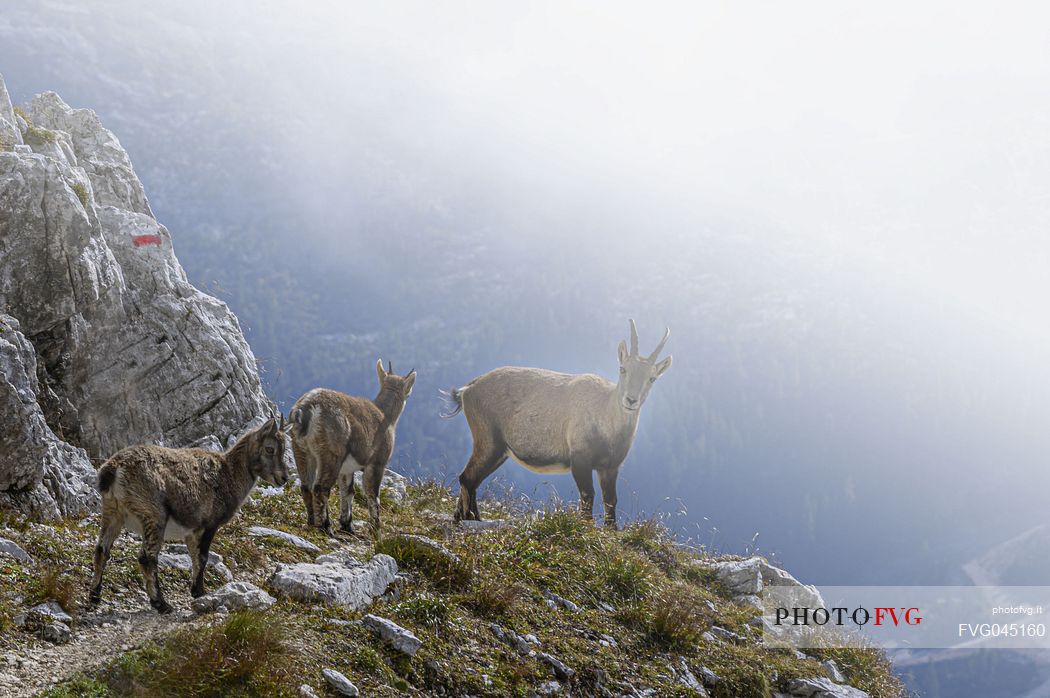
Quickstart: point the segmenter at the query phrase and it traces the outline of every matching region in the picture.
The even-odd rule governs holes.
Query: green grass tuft
[[[86,186],[81,182],[76,182],[72,184],[72,189],[80,201],[83,207],[87,208],[89,204],[89,195]]]
[[[415,625],[431,628],[446,628],[450,626],[454,616],[452,604],[445,598],[425,592],[413,595],[398,603],[391,608],[396,617],[409,621]]]
[[[651,594],[654,588],[653,571],[650,564],[640,558],[625,551],[619,551],[613,553],[606,561],[600,571],[602,584],[614,598],[625,601],[640,600],[645,598]]]
[[[55,132],[44,128],[38,127],[30,123],[23,135],[24,140],[39,143],[54,143],[57,139]]]
[[[420,540],[403,535],[394,534],[385,537],[374,546],[377,553],[384,553],[394,558],[398,564],[423,573],[433,582],[449,588],[463,586],[469,582],[472,576],[470,568],[461,561],[457,562]]]

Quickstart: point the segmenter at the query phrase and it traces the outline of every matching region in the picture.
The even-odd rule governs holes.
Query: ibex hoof
[[[172,606],[162,599],[157,601],[151,601],[151,604],[159,613],[163,615],[172,613],[174,609]]]

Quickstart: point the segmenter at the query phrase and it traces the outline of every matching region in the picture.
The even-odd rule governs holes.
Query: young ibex
[[[295,404],[290,414],[292,446],[309,524],[323,528],[330,535],[334,534],[328,510],[328,501],[331,489],[338,479],[340,500],[340,529],[352,534],[352,502],[355,488],[354,473],[363,470],[363,487],[367,502],[372,536],[379,536],[379,488],[394,447],[396,427],[417,376],[414,369],[404,376],[393,375],[392,365],[385,371],[380,359],[376,365],[380,388],[375,400],[346,395],[334,390],[317,388],[305,393]]]
[[[479,519],[476,492],[481,483],[510,456],[529,469],[542,474],[571,472],[580,492],[582,513],[590,519],[593,515],[594,488],[592,471],[598,471],[607,526],[615,527],[616,485],[619,470],[634,440],[640,409],[656,379],[671,366],[672,357],[656,361],[668,338],[669,330],[649,357],[639,356],[636,324],[630,320],[631,345],[629,354],[625,341],[619,344],[620,377],[616,384],[594,374],[573,375],[532,368],[500,367],[449,393],[455,407],[446,417],[450,417],[463,410],[473,436],[473,453],[460,477],[461,489],[455,520]]]
[[[283,461],[284,439],[281,422],[272,419],[239,439],[225,454],[197,449],[173,449],[152,445],[133,446],[119,451],[99,469],[98,488],[102,495],[102,516],[101,529],[94,555],[94,576],[90,596],[91,603],[100,601],[103,573],[113,542],[125,526],[142,537],[139,561],[151,605],[161,613],[169,613],[173,608],[164,600],[157,573],[157,557],[165,540],[183,540],[188,548],[192,566],[192,596],[204,595],[204,574],[212,541],[217,530],[234,516],[259,478],[282,487],[289,477]]]

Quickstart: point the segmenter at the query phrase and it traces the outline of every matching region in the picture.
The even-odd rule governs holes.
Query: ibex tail
[[[442,390],[438,390],[445,401],[447,407],[446,411],[441,413],[441,418],[449,419],[460,413],[463,408],[462,396],[466,389],[466,386],[460,388],[456,388],[448,391]]]

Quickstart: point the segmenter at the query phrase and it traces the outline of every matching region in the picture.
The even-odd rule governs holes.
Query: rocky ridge
[[[760,617],[750,598],[772,584],[804,586],[765,558],[716,558],[681,545],[659,524],[638,521],[619,532],[606,531],[580,519],[574,508],[535,513],[513,508],[521,504],[483,503],[484,513],[502,523],[486,528],[452,526],[447,518],[455,499],[442,485],[391,477],[382,492],[385,532],[379,543],[345,533],[332,538],[308,526],[297,487],[253,493],[239,515],[216,537],[205,597],[188,598],[189,572],[177,563],[160,569],[161,578],[176,613],[160,617],[148,607],[135,564],[138,542],[127,532],[118,538],[100,607],[84,605],[98,514],[62,526],[26,522],[0,526],[0,602],[12,615],[0,611],[0,696],[22,695],[54,686],[50,698],[137,686],[138,693],[163,694],[164,672],[193,671],[179,664],[178,654],[250,623],[279,630],[280,649],[254,670],[255,681],[270,681],[267,695],[465,695],[688,696],[786,698],[894,698],[900,689],[875,655],[858,650],[802,653],[764,645]],[[243,655],[198,658],[236,664]],[[186,678],[195,682],[221,681],[207,673]],[[63,570],[55,582],[38,583],[57,569]],[[176,558],[185,553],[172,544],[164,553]],[[355,503],[355,515],[366,515],[363,501]]]
[[[255,361],[237,321],[224,303],[190,286],[173,250],[171,233],[154,218],[143,187],[118,140],[89,109],[72,109],[54,93],[38,94],[25,109],[14,109],[0,76],[0,500],[1,504],[46,517],[80,514],[97,506],[92,465],[129,444],[152,442],[180,447],[209,434],[223,441],[273,410],[261,387]]]

